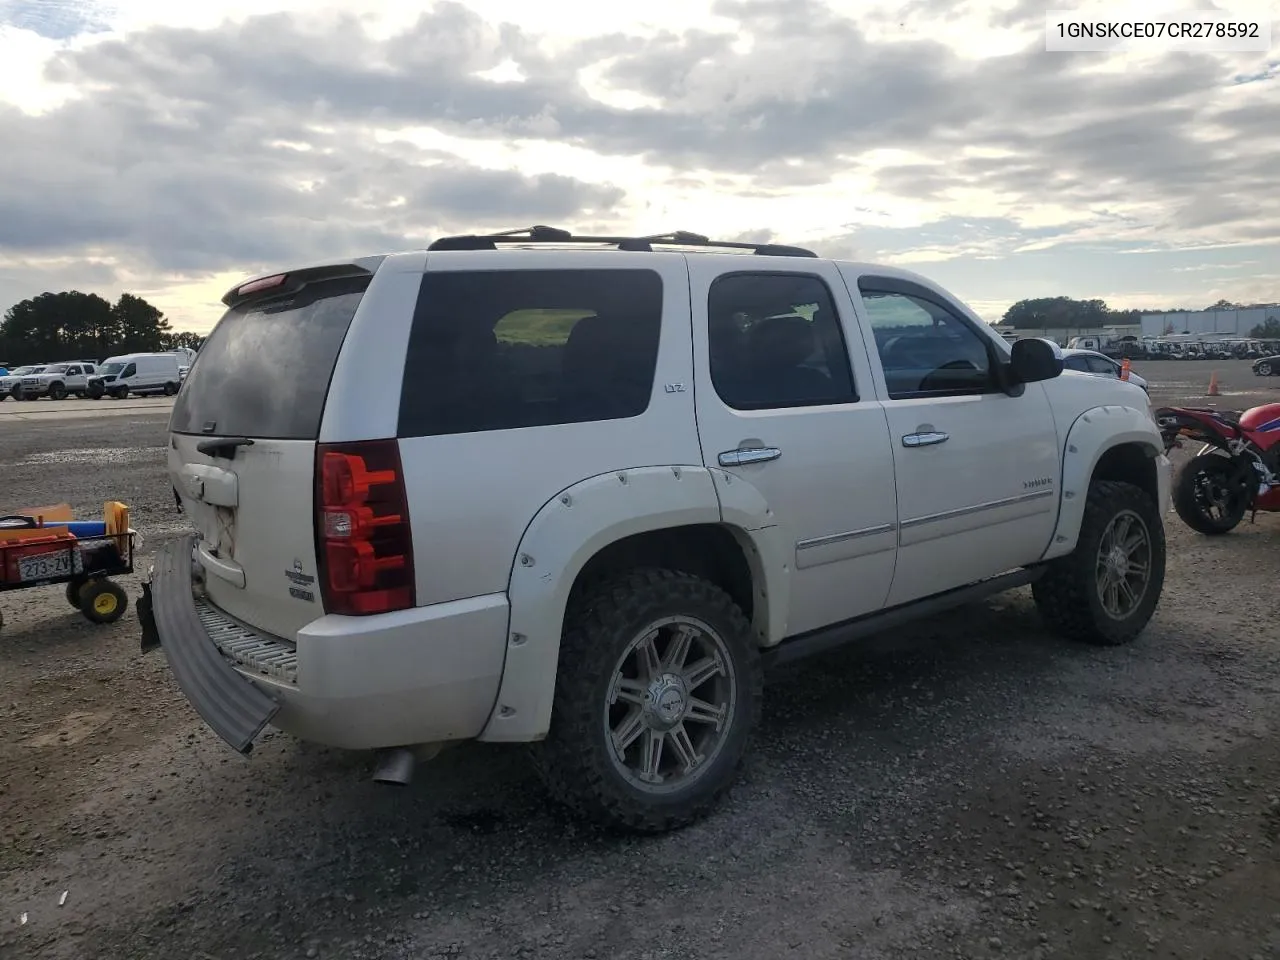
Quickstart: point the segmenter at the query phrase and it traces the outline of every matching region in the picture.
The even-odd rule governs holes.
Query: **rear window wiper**
[[[204,440],[198,443],[196,448],[197,452],[210,457],[232,459],[235,455],[237,447],[254,445],[255,440],[245,437],[224,438]]]

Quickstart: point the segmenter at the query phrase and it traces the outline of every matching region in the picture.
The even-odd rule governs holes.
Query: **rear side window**
[[[370,280],[369,276],[317,281],[288,296],[250,302],[230,309],[208,337],[191,368],[172,412],[171,430],[178,433],[313,440],[317,437],[330,380],[343,340]]]
[[[721,276],[712,283],[708,299],[709,366],[714,389],[727,405],[739,411],[851,403],[857,400],[847,350],[830,290],[821,279],[809,275],[778,273],[740,273]]]
[[[636,417],[646,411],[652,394],[662,319],[662,280],[655,271],[639,269],[440,272],[425,274],[406,358],[399,421],[400,437],[444,435]]]

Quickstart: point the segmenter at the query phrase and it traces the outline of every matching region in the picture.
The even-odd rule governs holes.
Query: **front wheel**
[[[117,387],[112,391],[112,395],[117,399],[122,400],[128,397],[130,390],[127,384]]]
[[[1032,585],[1033,596],[1043,620],[1053,632],[1068,639],[1104,646],[1120,645],[1132,641],[1141,633],[1154,613],[1162,591],[1166,564],[1166,546],[1163,526],[1156,502],[1141,489],[1129,483],[1099,480],[1090,485],[1076,549],[1070,554],[1051,562],[1046,572]]]
[[[127,610],[128,598],[124,590],[116,584],[107,580],[97,580],[86,583],[79,592],[79,607],[86,619],[97,624],[108,624],[119,620]]]
[[[1250,490],[1246,481],[1241,479],[1237,465],[1225,456],[1207,454],[1192,458],[1180,472],[1173,489],[1173,505],[1180,518],[1195,531],[1208,535],[1222,535],[1235,528],[1242,520],[1250,505]]]
[[[1272,376],[1272,368],[1270,363],[1263,363],[1258,365],[1255,371],[1258,376]]]
[[[95,400],[99,399],[103,396],[105,391],[102,381],[90,381],[87,386],[86,392],[88,397]]]
[[[163,388],[163,396],[170,397],[176,395],[179,389],[177,384],[168,381]]]
[[[671,570],[644,568],[598,584],[572,603],[563,633],[550,730],[545,740],[535,746],[535,763],[551,794],[571,809],[606,825],[644,833],[658,833],[687,825],[706,815],[733,782],[759,716],[763,690],[759,654],[744,613],[722,589],[704,579]]]

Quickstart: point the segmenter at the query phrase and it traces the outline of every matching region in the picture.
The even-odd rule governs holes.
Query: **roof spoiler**
[[[308,267],[250,278],[236,285],[220,299],[228,309],[263,296],[278,296],[295,293],[304,286],[317,281],[350,277],[371,276],[383,258],[373,257],[347,263],[329,264]]]

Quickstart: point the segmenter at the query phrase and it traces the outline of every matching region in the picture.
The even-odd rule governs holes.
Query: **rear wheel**
[[[80,608],[87,619],[94,623],[103,624],[115,622],[126,612],[128,604],[127,595],[123,589],[113,582],[105,580],[97,580],[86,583],[80,592]]]
[[[1237,465],[1225,456],[1208,454],[1192,458],[1180,472],[1173,489],[1173,503],[1178,516],[1192,529],[1207,535],[1219,535],[1227,533],[1238,525],[1249,508],[1250,492],[1246,480],[1240,479]]]
[[[68,393],[63,383],[55,382],[50,385],[48,392],[49,399],[57,401],[64,399]]]
[[[734,780],[759,715],[762,689],[759,655],[744,614],[724,591],[702,578],[671,570],[645,569],[601,583],[574,602],[565,620],[550,730],[545,740],[535,746],[535,761],[552,795],[576,811],[607,825],[654,834],[687,825],[707,814]]]
[[[1164,530],[1156,503],[1140,488],[1124,482],[1102,481],[1091,484],[1075,551],[1050,563],[1047,572],[1033,584],[1033,596],[1044,622],[1055,633],[1068,639],[1104,646],[1120,645],[1136,639],[1153,615],[1162,591],[1167,560]]]
[[[74,608],[78,610],[82,609],[81,594],[88,581],[80,580],[69,582],[66,586],[65,594],[67,602]]]

